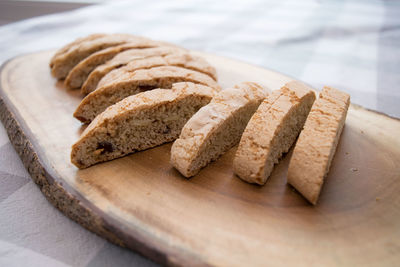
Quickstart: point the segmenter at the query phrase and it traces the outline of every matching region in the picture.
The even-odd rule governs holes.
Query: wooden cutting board
[[[83,170],[78,170],[69,161],[70,148],[84,128],[71,115],[82,98],[77,91],[68,91],[62,84],[51,77],[48,62],[53,52],[49,51],[18,57],[6,63],[1,72],[1,118],[16,149],[33,179],[38,184],[48,200],[69,217],[88,229],[113,242],[137,251],[159,263],[173,265],[200,265],[243,266],[258,265],[335,266],[396,265],[400,260],[400,121],[353,105],[349,109],[346,124],[330,171],[317,206],[310,205],[285,182],[290,152],[276,168],[265,186],[250,185],[234,176],[231,165],[236,147],[190,180],[183,178],[169,163],[171,143]],[[276,90],[291,78],[278,73],[217,56],[202,54],[217,68],[221,85],[227,87],[242,81],[255,81]]]

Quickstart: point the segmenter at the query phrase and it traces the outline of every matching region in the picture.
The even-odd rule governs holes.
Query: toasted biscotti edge
[[[233,163],[233,168],[236,175],[243,180],[250,183],[264,184],[272,171],[274,166],[279,160],[283,153],[287,152],[295,140],[305,121],[308,113],[315,99],[315,93],[311,88],[297,81],[293,81],[288,83],[279,90],[275,91],[264,100],[250,120],[241,138]]]
[[[308,117],[303,130],[300,135],[293,152],[289,165],[287,181],[311,203],[316,206],[326,175],[328,174],[332,160],[336,151],[336,148],[341,135],[350,102],[350,95],[330,87],[324,87],[318,99],[314,104]]]
[[[205,166],[212,161],[215,160],[233,146],[238,143],[241,135],[248,121],[261,102],[269,94],[269,89],[264,88],[255,83],[246,82],[229,89],[225,89],[218,93],[209,104],[201,108],[186,124],[183,128],[180,137],[173,144],[171,150],[171,163],[184,177],[190,177],[196,174]],[[230,127],[232,123],[236,127]]]
[[[107,134],[105,135],[111,139],[118,137],[118,131],[116,128],[116,123],[129,117],[130,116],[139,116],[143,111],[151,109],[158,106],[176,102],[188,97],[200,99],[198,101],[203,101],[203,105],[208,103],[216,93],[215,89],[206,86],[190,83],[175,83],[172,89],[167,90],[163,89],[156,89],[138,94],[127,98],[110,107],[96,118],[85,130],[77,142],[72,146],[71,153],[71,162],[79,168],[85,168],[99,162],[90,162],[90,157],[94,155],[84,155],[84,146],[88,144],[91,138],[96,138],[96,136]],[[103,158],[100,162],[116,158],[112,156],[112,157],[108,159]],[[174,139],[178,137],[180,130],[179,131]],[[89,158],[89,163],[85,159],[83,158]],[[92,149],[94,154],[96,149]],[[100,142],[105,140],[97,140]]]

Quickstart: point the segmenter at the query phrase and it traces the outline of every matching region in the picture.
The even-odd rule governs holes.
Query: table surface
[[[78,8],[83,7],[90,5],[89,3],[69,2],[59,2],[59,0],[51,0],[51,2],[47,1],[39,0],[38,1],[32,0],[0,0],[0,26],[25,19],[44,15],[62,12],[73,10]]]
[[[136,1],[121,1],[88,7],[69,12],[39,17],[0,27],[0,63],[20,54],[61,47],[75,38],[96,32],[117,32],[130,33],[175,43],[190,49],[199,50],[241,60],[281,72],[308,83],[318,89],[325,85],[333,86],[351,94],[352,102],[395,117],[400,117],[400,91],[398,87],[400,83],[400,3],[376,1],[282,1],[253,0],[249,1],[178,1],[151,1],[140,0]],[[0,127],[0,266],[20,266],[27,262],[42,266],[123,266],[127,265],[149,266],[155,264],[137,254],[115,246],[89,232],[69,219],[49,204],[29,176],[10,143],[4,128]]]

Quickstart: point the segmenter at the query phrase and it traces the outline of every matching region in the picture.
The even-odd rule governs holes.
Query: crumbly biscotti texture
[[[186,124],[182,130],[180,137],[174,143],[171,149],[171,163],[180,173],[186,177],[190,177],[197,174],[201,169],[211,162],[217,159],[231,148],[238,143],[243,132],[250,118],[256,110],[264,98],[268,95],[270,91],[255,83],[246,82],[238,85],[232,88],[222,90],[215,96],[209,104],[201,108]]]
[[[65,84],[67,88],[72,89],[80,88],[86,80],[91,72],[98,66],[103,64],[114,57],[119,53],[127,50],[134,49],[140,50],[142,49],[149,48],[158,47],[162,45],[162,43],[156,41],[150,40],[140,40],[135,42],[131,42],[124,44],[111,47],[98,51],[90,55],[81,61],[75,66],[70,71],[65,79]]]
[[[297,81],[293,81],[288,83],[279,90],[275,91],[264,100],[250,120],[242,136],[234,159],[233,166],[234,171],[241,179],[250,183],[255,183],[263,185],[273,170],[274,164],[278,163],[283,154],[287,152],[295,141],[299,133],[302,128],[313,103],[315,99],[315,94],[311,88]]]
[[[345,121],[350,101],[349,95],[336,89],[328,87],[324,87],[318,98],[313,105],[309,115],[305,123],[304,128],[300,135],[295,147],[289,164],[288,175],[288,182],[310,202],[316,205],[323,185],[324,179],[328,173]]]
[[[107,62],[95,68],[89,75],[86,80],[83,84],[81,88],[81,93],[86,95],[93,91],[97,88],[98,84],[103,77],[107,74],[113,70],[121,68],[127,65],[128,63],[138,59],[142,59],[147,58],[153,56],[162,56],[174,53],[183,52],[185,51],[185,49],[171,46],[162,46],[158,47],[143,49],[131,49],[122,52],[118,54],[113,58]]]
[[[179,135],[183,126],[192,115],[199,109],[210,101],[216,92],[213,88],[201,85],[190,83],[178,83],[173,85],[172,90],[158,89],[141,93],[127,98],[110,107],[96,118],[85,130],[79,140],[72,146],[71,157],[71,162],[79,168],[85,168],[97,163],[106,161],[121,157],[133,152],[151,148],[176,139]]]
[[[115,46],[130,42],[141,42],[139,41],[147,42],[150,40],[145,38],[126,34],[110,34],[98,38],[86,40],[80,42],[76,45],[71,46],[65,53],[62,53],[55,57],[53,59],[50,65],[52,75],[58,79],[62,79],[66,78],[71,69],[75,66],[81,61],[90,55],[98,51],[106,48]]]
[[[115,82],[97,89],[84,98],[74,113],[74,117],[85,123],[92,121],[96,116],[102,112],[108,107],[118,102],[126,97],[145,91],[157,88],[171,89],[173,83],[184,82],[191,82],[208,86],[218,90],[220,89],[219,85],[211,78],[207,75],[194,71],[183,68],[171,66],[164,66],[150,69],[139,70],[134,72],[121,73]]]

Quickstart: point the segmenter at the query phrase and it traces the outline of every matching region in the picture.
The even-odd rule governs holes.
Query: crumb
[[[361,134],[364,134],[364,132],[365,131],[361,130]]]
[[[152,193],[148,192],[147,191],[146,195],[150,195]]]
[[[356,168],[353,168],[349,169],[353,172],[355,172],[359,170]]]
[[[380,201],[381,199],[378,197],[376,197],[376,201]]]
[[[349,155],[349,152],[345,152],[346,155]]]

